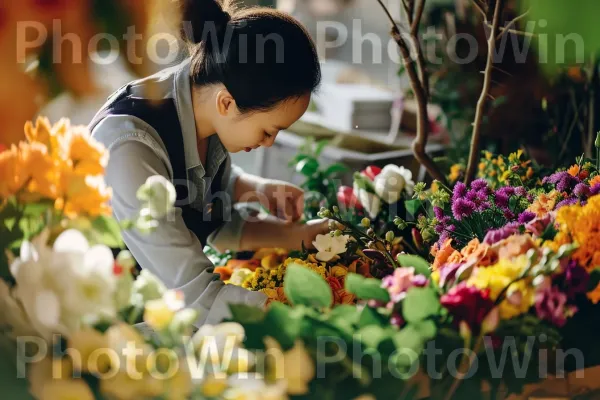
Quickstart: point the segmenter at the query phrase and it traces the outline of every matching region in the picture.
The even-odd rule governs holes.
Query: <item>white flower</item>
[[[275,384],[268,385],[261,374],[257,373],[245,373],[243,374],[235,374],[230,376],[227,381],[230,388],[225,393],[225,398],[231,398],[249,400],[282,400],[287,399],[286,392],[285,383],[284,381],[280,381]]]
[[[340,254],[346,251],[346,246],[349,239],[348,235],[335,236],[319,234],[313,242],[313,244],[318,251],[316,258],[321,261],[327,262],[334,258],[338,254]]]
[[[405,189],[408,195],[412,194],[414,187],[414,183],[412,180],[412,172],[404,167],[391,164],[384,167],[379,175],[375,177],[373,182],[376,194],[384,201],[389,204],[396,203],[400,198]]]
[[[49,333],[61,333],[67,335],[71,332],[78,329],[83,322],[94,322],[100,318],[113,316],[117,313],[114,295],[117,279],[113,272],[114,259],[112,253],[108,247],[102,245],[90,246],[81,232],[74,230],[66,230],[56,240],[52,249],[47,246],[48,231],[46,231],[30,242],[24,242],[21,247],[20,257],[14,260],[10,268],[16,283],[13,296],[22,304],[24,310],[35,329],[46,338]]]
[[[137,198],[144,203],[144,208],[147,208],[151,217],[155,219],[160,219],[167,215],[174,207],[177,195],[173,185],[166,177],[159,175],[149,177],[144,184],[137,190]]]
[[[239,268],[235,270],[234,270],[228,283],[238,286],[241,286],[247,278],[253,274],[253,273],[250,269],[246,268]]]
[[[376,218],[379,213],[381,209],[381,199],[377,196],[371,193],[364,189],[361,189],[355,182],[353,189],[354,194],[372,219]]]
[[[133,290],[131,302],[135,305],[142,306],[148,301],[161,299],[167,290],[163,283],[155,276],[147,270],[142,269],[139,275],[133,284]]]

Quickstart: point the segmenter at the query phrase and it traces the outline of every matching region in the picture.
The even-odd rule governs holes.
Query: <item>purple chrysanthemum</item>
[[[580,197],[586,198],[590,196],[591,192],[589,186],[584,183],[580,183],[575,186],[573,192],[576,196],[582,198]]]
[[[454,201],[465,197],[467,193],[467,188],[465,184],[461,182],[459,182],[454,186],[452,200]]]
[[[528,211],[524,211],[519,215],[518,220],[519,224],[525,224],[535,219],[536,218],[536,214],[532,212]]]
[[[508,224],[501,228],[493,230],[488,231],[484,239],[484,243],[490,244],[494,244],[515,234],[519,232],[519,228],[520,224],[517,222],[513,222]]]
[[[557,210],[564,206],[568,206],[576,204],[580,201],[579,200],[577,197],[572,197],[563,200],[556,205],[555,210]]]
[[[600,183],[598,183],[591,187],[590,192],[591,195],[596,195],[600,193]]]
[[[543,179],[543,184],[549,183],[554,184],[557,190],[561,192],[569,191],[575,187],[580,181],[578,178],[574,177],[565,171],[560,171],[562,172],[557,172]]]
[[[452,208],[453,215],[456,220],[460,221],[464,218],[470,215],[474,212],[476,208],[476,204],[469,200],[463,198],[459,198],[453,201]]]
[[[471,184],[471,188],[476,191],[486,191],[488,188],[488,184],[486,180],[481,178],[474,180]]]

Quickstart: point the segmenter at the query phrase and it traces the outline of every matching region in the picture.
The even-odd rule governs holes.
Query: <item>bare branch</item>
[[[495,50],[496,38],[502,14],[503,13],[505,0],[497,0],[494,11],[492,27],[488,40],[488,52],[483,86],[481,94],[477,104],[475,118],[473,125],[473,131],[471,139],[470,151],[467,169],[465,175],[465,183],[469,184],[474,178],[479,160],[479,156],[481,133],[481,126],[484,116],[487,99],[491,86],[493,66],[493,57]]]
[[[473,0],[473,4],[478,11],[482,14],[484,22],[485,21],[487,21],[487,7],[480,1],[482,0]]]
[[[411,35],[416,36],[418,32],[418,30],[422,17],[424,9],[425,1],[426,0],[417,0],[418,2],[416,9],[416,12],[413,20],[411,24]]]
[[[445,184],[446,179],[430,156],[426,152],[426,147],[428,139],[429,129],[429,121],[427,105],[428,99],[428,90],[422,81],[427,79],[427,74],[423,67],[425,66],[422,51],[417,39],[415,40],[415,36],[411,35],[411,39],[415,41],[417,51],[417,63],[413,62],[408,44],[404,39],[397,24],[384,4],[382,0],[377,0],[380,5],[384,10],[392,25],[391,35],[400,48],[403,60],[418,107],[417,114],[417,131],[416,136],[412,144],[412,149],[416,159],[428,172],[434,178]],[[408,9],[415,2],[407,3],[403,2]],[[419,8],[425,0],[420,0]]]
[[[501,33],[497,35],[496,40],[500,40],[500,39],[505,33],[510,32],[512,26],[516,26],[515,23],[529,14],[530,10],[528,9],[526,12],[520,15],[512,20],[504,27],[499,27]],[[524,32],[522,33],[527,33],[525,32]]]

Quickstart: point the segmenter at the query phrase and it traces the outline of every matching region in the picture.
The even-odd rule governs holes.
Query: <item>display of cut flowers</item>
[[[204,399],[221,397],[257,399],[262,398],[283,399],[289,391],[300,390],[311,366],[300,373],[286,370],[287,381],[282,377],[268,382],[256,369],[257,357],[243,348],[244,328],[238,324],[205,325],[194,334],[193,324],[197,318],[196,311],[185,308],[185,300],[180,292],[169,290],[153,275],[144,270],[134,277],[135,262],[126,249],[113,256],[113,250],[122,246],[121,229],[136,229],[144,233],[156,228],[174,207],[175,193],[173,185],[162,176],[151,177],[137,192],[142,208],[130,219],[117,223],[110,215],[110,191],[104,184],[104,172],[108,159],[108,152],[91,137],[85,127],[71,126],[67,119],[53,125],[41,117],[35,125],[28,123],[25,128],[27,140],[0,153],[0,238],[4,259],[0,267],[0,380],[4,398],[52,400],[73,399]],[[302,342],[293,351],[280,354],[290,364],[302,359]],[[265,342],[276,350],[280,349],[276,342],[265,338]],[[135,324],[142,322],[150,329],[139,329]],[[259,370],[265,375],[272,367]]]

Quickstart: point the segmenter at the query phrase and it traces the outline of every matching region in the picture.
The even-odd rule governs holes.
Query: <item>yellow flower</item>
[[[492,153],[486,150],[486,151],[482,152],[484,153],[484,157],[488,160],[491,160],[493,155],[492,154]]]
[[[483,268],[477,268],[467,282],[469,286],[490,290],[490,298],[495,301],[502,292],[508,287],[506,291],[504,300],[500,303],[499,309],[501,319],[509,319],[527,312],[534,302],[534,290],[529,277],[510,284],[522,274],[527,265],[527,259],[524,255],[512,260],[502,259],[495,264],[491,266]]]
[[[73,169],[78,173],[88,175],[103,175],[108,161],[108,153],[100,143],[90,139],[89,132],[83,127],[73,127],[72,134],[70,142],[69,157],[73,164]]]
[[[274,375],[276,379],[282,379],[286,381],[288,394],[296,396],[307,394],[309,389],[308,385],[315,375],[315,363],[305,349],[303,341],[296,340],[293,348],[284,353],[278,342],[269,336],[264,339],[268,354],[275,355]]]
[[[79,174],[72,171],[63,171],[60,184],[60,189],[63,196],[57,204],[57,207],[64,208],[65,213],[69,216],[74,217],[82,213],[88,214],[92,216],[105,215],[109,215],[111,211],[108,202],[112,195],[111,189],[106,186],[102,177],[98,177]]]
[[[461,164],[453,164],[450,169],[449,180],[453,182],[457,181],[460,177],[463,172],[464,168]]]
[[[220,397],[223,392],[227,389],[228,385],[227,380],[227,376],[224,374],[217,375],[211,376],[204,380],[201,386],[202,395],[206,397],[213,398]]]
[[[532,204],[529,206],[527,210],[536,214],[536,216],[541,218],[554,209],[557,202],[558,196],[561,194],[557,191],[553,190],[547,194],[543,193],[539,194]]]
[[[171,309],[161,298],[157,300],[152,300],[147,302],[145,306],[144,317],[144,321],[151,327],[156,330],[162,330],[169,326],[172,320],[175,315],[175,310]]]
[[[545,246],[555,249],[559,247],[563,244],[576,242],[579,246],[572,256],[582,267],[586,268],[589,272],[600,265],[600,196],[591,196],[585,206],[575,205],[561,207],[557,212],[556,217],[556,222],[559,227],[559,232],[552,242],[545,243]]]
[[[0,198],[5,199],[15,194],[18,190],[22,188],[27,180],[27,173],[20,159],[17,147],[13,145],[10,149],[6,150],[0,154]]]
[[[41,398],[38,400],[94,400],[95,398],[89,386],[82,380],[54,380],[48,383],[47,383],[43,390]]]
[[[102,351],[108,347],[107,341],[104,335],[95,329],[87,328],[72,334],[68,341],[68,347],[76,351],[79,357],[74,358],[74,367],[84,372],[97,373],[105,373],[110,369],[111,361],[108,355],[96,351]],[[94,355],[93,359],[89,358]],[[80,361],[81,365],[77,365]]]
[[[331,267],[329,275],[337,278],[344,277],[348,274],[348,272],[347,268],[343,266],[338,265],[336,266]]]

